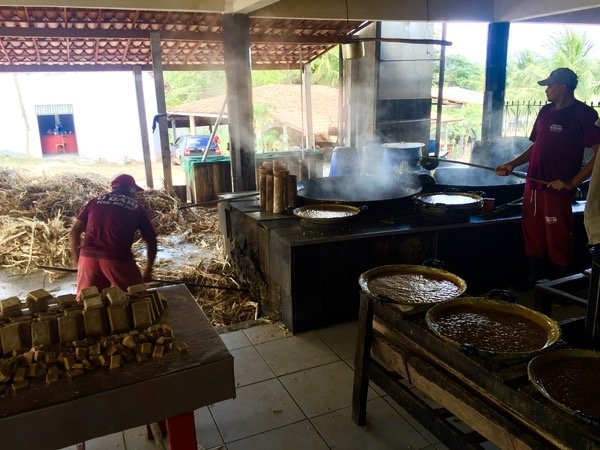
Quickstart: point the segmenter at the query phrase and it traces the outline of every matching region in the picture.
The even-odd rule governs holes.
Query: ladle
[[[473,163],[454,160],[445,159],[441,159],[433,157],[422,157],[419,161],[420,165],[427,170],[432,170],[436,168],[440,162],[459,164],[483,169],[493,171],[495,174],[496,168],[479,164]],[[535,182],[548,185],[550,183],[547,181],[528,176],[523,173],[517,172],[511,172],[510,175],[514,176],[519,178],[528,179]]]

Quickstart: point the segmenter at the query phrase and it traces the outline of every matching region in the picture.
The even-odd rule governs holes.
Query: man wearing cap
[[[550,274],[543,273],[549,260],[554,277],[563,275],[572,258],[572,203],[576,188],[591,175],[600,138],[600,131],[595,125],[598,115],[595,110],[576,99],[573,94],[578,82],[577,76],[570,68],[560,68],[551,72],[548,78],[537,83],[546,87],[546,95],[549,103],[543,106],[539,112],[530,136],[533,144],[515,159],[496,168],[496,174],[503,176],[509,175],[517,166],[529,162],[528,176],[548,183],[540,183],[527,179],[525,187],[522,212],[522,226],[525,244],[525,252],[529,259],[529,278],[523,288],[533,287],[535,281]],[[595,155],[582,167],[585,147],[592,147]]]
[[[123,174],[115,177],[111,182],[112,192],[103,194],[89,201],[78,215],[69,233],[69,243],[74,265],[78,268],[77,285],[77,295],[86,287],[95,286],[100,290],[110,286],[116,286],[126,291],[129,286],[151,280],[152,269],[157,253],[157,234],[146,210],[136,199],[136,193],[142,190],[131,175]],[[136,230],[140,230],[141,235],[147,246],[147,261],[143,274],[138,267],[131,250]]]

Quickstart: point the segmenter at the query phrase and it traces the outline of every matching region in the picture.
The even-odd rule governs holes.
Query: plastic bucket
[[[345,176],[358,174],[360,170],[360,164],[358,152],[355,148],[349,147],[335,147],[332,154],[329,176]]]

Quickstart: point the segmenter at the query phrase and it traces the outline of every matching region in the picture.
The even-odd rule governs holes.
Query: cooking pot
[[[431,173],[436,184],[428,189],[429,192],[435,191],[452,192],[474,192],[485,197],[495,198],[495,204],[498,206],[521,198],[524,192],[525,180],[521,178],[513,176],[498,176],[493,172],[471,167],[445,166],[439,166]]]
[[[421,191],[421,187],[416,178],[409,175],[405,176],[380,177],[374,176],[341,176],[309,179],[298,182],[297,199],[300,204],[331,203],[339,203],[357,206],[379,207],[402,206],[409,204],[412,196]]]
[[[464,297],[436,305],[427,312],[426,321],[430,329],[444,340],[467,353],[501,361],[518,361],[530,358],[541,351],[550,347],[560,339],[561,331],[557,322],[541,313],[520,305],[478,297]]]
[[[415,142],[400,142],[398,143],[387,143],[382,145],[383,151],[383,163],[387,170],[392,170],[405,171],[411,169],[417,168],[420,159],[423,155],[422,154],[423,143]]]

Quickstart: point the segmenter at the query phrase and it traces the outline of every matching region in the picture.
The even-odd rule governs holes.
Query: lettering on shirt
[[[562,125],[558,124],[551,124],[550,126],[550,130],[551,132],[560,133],[562,130]]]
[[[549,216],[545,216],[545,220],[546,224],[556,224],[557,222],[557,217]]]
[[[135,211],[138,207],[137,201],[133,198],[120,194],[116,194],[109,193],[101,195],[97,198],[97,204],[102,205],[110,205],[122,207],[126,209],[131,211]]]

